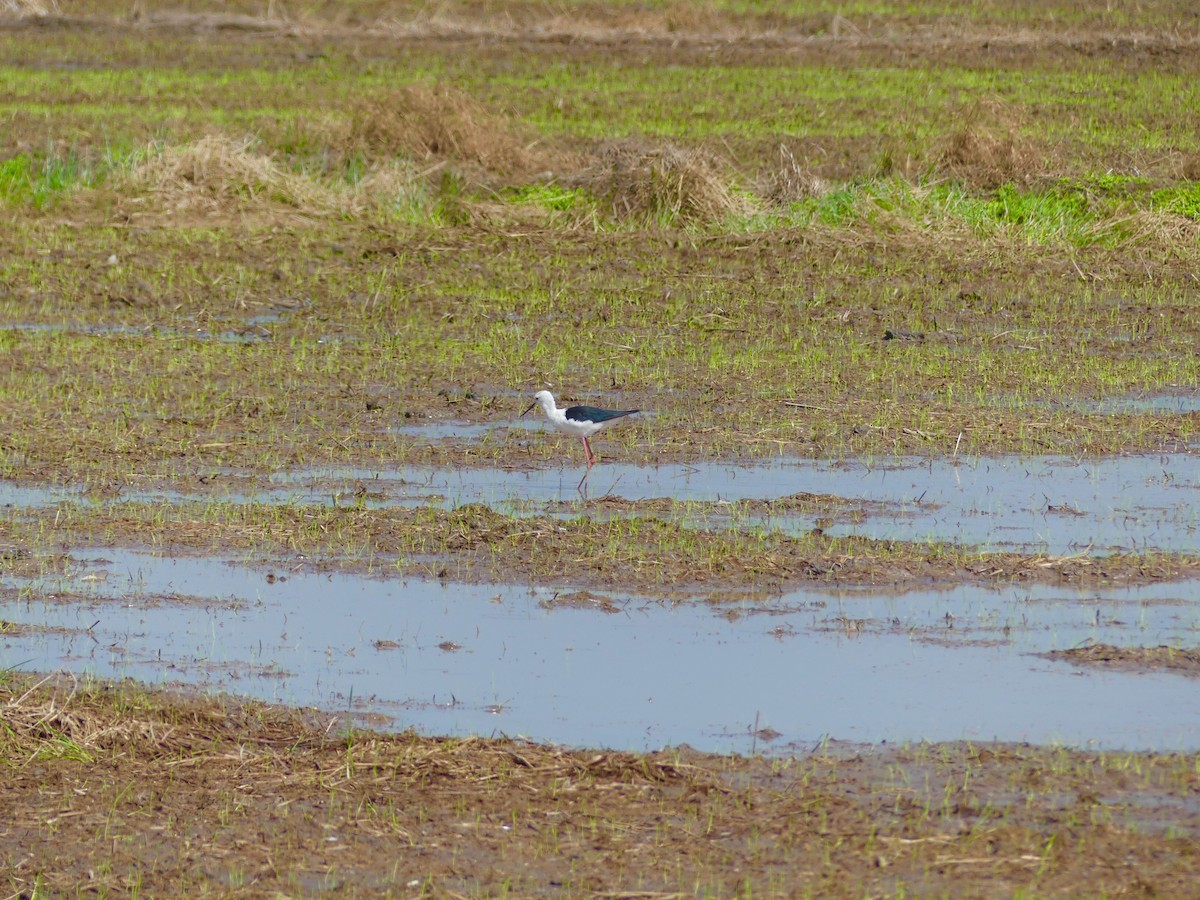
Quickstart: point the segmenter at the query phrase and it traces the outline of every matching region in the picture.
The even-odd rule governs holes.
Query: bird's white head
[[[521,415],[523,416],[536,406],[540,406],[547,415],[551,414],[556,408],[555,398],[549,390],[540,390],[534,396],[533,401],[530,405]]]

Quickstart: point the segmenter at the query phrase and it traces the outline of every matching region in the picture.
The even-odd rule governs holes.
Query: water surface
[[[64,631],[0,636],[0,665],[222,689],[271,701],[372,714],[372,724],[433,734],[506,734],[571,745],[642,749],[682,743],[717,752],[763,746],[749,735],[755,724],[780,732],[776,747],[808,745],[825,737],[859,742],[974,739],[1063,743],[1080,747],[1200,749],[1200,692],[1195,681],[1180,675],[1085,671],[1030,655],[1094,640],[1128,644],[1197,643],[1199,583],[1099,592],[1047,587],[910,592],[899,596],[801,591],[765,601],[678,604],[649,597],[611,596],[616,614],[560,607],[553,589],[270,571],[201,558],[176,559],[105,549],[69,574],[33,582],[5,579],[9,596],[0,606],[0,619]]]

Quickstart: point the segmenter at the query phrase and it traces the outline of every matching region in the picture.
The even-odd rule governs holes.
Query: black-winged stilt
[[[589,438],[614,420],[641,411],[637,409],[627,410],[612,410],[583,405],[578,405],[563,409],[558,408],[554,397],[550,391],[543,390],[536,393],[532,403],[521,415],[522,417],[536,406],[540,406],[549,422],[558,430],[564,433],[581,439],[584,447],[587,468],[576,490],[581,490],[595,461],[595,457],[590,447]]]

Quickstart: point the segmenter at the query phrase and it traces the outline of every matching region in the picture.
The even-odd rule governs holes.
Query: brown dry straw
[[[269,156],[255,152],[248,141],[236,141],[220,135],[210,135],[192,143],[164,148],[152,147],[143,161],[129,172],[125,180],[129,186],[148,195],[158,206],[178,211],[234,211],[254,206],[281,205],[306,213],[332,213],[345,211],[345,199],[313,180],[285,170]]]
[[[830,184],[813,172],[809,166],[796,158],[790,147],[782,143],[779,148],[780,160],[779,168],[769,175],[765,191],[765,198],[775,205],[784,206],[797,201],[823,196],[830,191]]]
[[[21,18],[31,18],[46,17],[59,12],[57,0],[48,0],[44,3],[39,0],[0,0],[0,13],[8,13]]]
[[[358,153],[371,160],[404,155],[422,163],[452,160],[494,173],[511,175],[529,172],[538,166],[538,159],[517,136],[515,127],[509,120],[488,110],[480,103],[464,93],[447,85],[413,85],[361,102],[352,110],[342,148],[344,154]]]
[[[1190,181],[1200,181],[1200,152],[1194,152],[1186,154],[1180,164],[1180,173],[1183,178]]]
[[[87,760],[98,749],[139,740],[155,741],[154,732],[143,723],[128,720],[115,722],[109,717],[97,714],[83,703],[74,703],[78,686],[72,679],[70,692],[64,697],[42,688],[57,677],[51,674],[0,706],[0,723],[7,734],[6,754],[15,751],[30,759],[68,756]]]
[[[945,174],[984,189],[993,189],[1006,182],[1027,183],[1042,174],[1043,160],[1034,145],[1020,134],[1021,121],[1017,113],[1005,104],[993,101],[983,101],[975,104],[965,113],[963,126],[949,135],[938,158],[938,166]]]
[[[729,215],[749,212],[749,203],[733,191],[721,172],[723,168],[717,160],[699,151],[682,149],[670,144],[650,146],[634,141],[611,143],[601,148],[595,163],[583,172],[575,181],[604,201],[615,218],[647,219],[663,224],[702,224],[718,222]]]
[[[1084,647],[1050,651],[1044,654],[1045,658],[1062,660],[1078,664],[1097,664],[1110,667],[1119,667],[1148,670],[1163,669],[1200,676],[1200,651],[1195,648],[1184,648],[1161,645],[1154,647],[1121,647],[1104,643],[1097,643]]]

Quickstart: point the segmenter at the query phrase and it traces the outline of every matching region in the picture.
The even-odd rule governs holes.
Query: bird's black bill
[[[530,411],[537,405],[536,401],[532,404],[521,413],[521,418]]]

